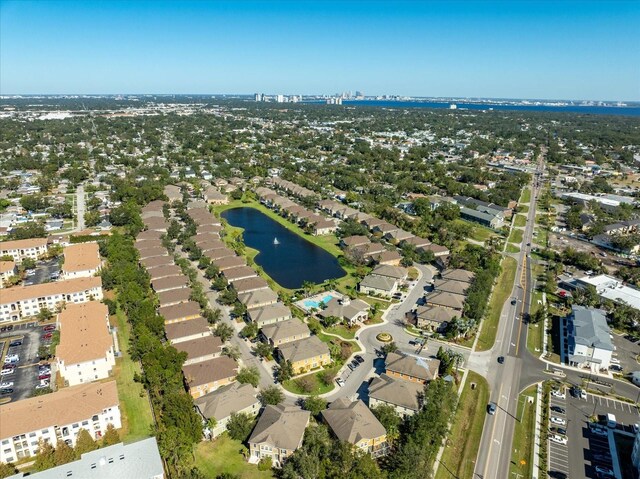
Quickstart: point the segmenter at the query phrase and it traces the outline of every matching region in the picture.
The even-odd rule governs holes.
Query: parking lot
[[[36,268],[32,270],[27,271],[25,280],[24,281],[24,285],[26,286],[38,284],[48,281],[52,281],[60,273],[60,267],[58,259],[50,259],[52,260],[38,261]]]
[[[550,405],[550,418],[556,418],[565,424],[550,423],[549,462],[549,476],[553,478],[575,478],[623,477],[620,469],[624,466],[616,456],[614,434],[632,433],[634,424],[640,422],[640,415],[637,408],[633,405],[604,397],[586,394],[586,398],[573,397],[566,388],[565,398],[551,396]],[[617,422],[616,428],[610,428],[604,423],[608,413],[614,414]],[[566,438],[567,444],[556,443],[551,438],[556,434]],[[600,425],[593,425],[591,419],[596,417],[600,420]],[[608,476],[606,470],[618,474]]]
[[[619,361],[619,365],[624,373],[631,373],[640,369],[640,365],[636,359],[640,353],[640,343],[617,334],[613,334],[613,342],[616,349],[613,354],[614,362]]]
[[[41,345],[46,344],[51,340],[42,339],[45,332],[42,326],[34,322],[5,326],[1,326],[0,331],[0,342],[3,373],[0,377],[0,403],[24,399],[31,396],[41,382],[38,378],[39,374],[39,363],[38,350]],[[17,356],[18,360],[10,363],[8,358]],[[10,371],[10,366],[14,366]]]

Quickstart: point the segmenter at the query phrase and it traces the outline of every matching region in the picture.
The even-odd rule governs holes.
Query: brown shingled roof
[[[56,349],[56,356],[68,366],[72,364],[80,363],[104,357],[113,344],[112,336],[109,332],[107,323],[108,309],[105,304],[95,301],[77,304],[71,303],[67,304],[65,308],[58,316],[58,322],[60,326],[60,343]]]

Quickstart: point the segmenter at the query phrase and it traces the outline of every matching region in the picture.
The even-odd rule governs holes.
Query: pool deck
[[[305,303],[315,302],[314,303],[318,304],[328,297],[341,299],[344,298],[344,295],[334,290],[330,290],[325,292],[319,293],[304,299],[296,302],[295,305],[306,313],[309,313],[314,306],[309,306]]]

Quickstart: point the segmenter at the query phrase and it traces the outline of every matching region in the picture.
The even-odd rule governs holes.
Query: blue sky
[[[306,2],[110,1],[20,1],[0,1],[0,93],[289,93],[310,94],[360,90],[367,94],[393,94],[423,96],[640,100],[640,1],[511,1]]]

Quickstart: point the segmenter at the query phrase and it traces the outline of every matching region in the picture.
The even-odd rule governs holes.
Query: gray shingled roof
[[[424,358],[397,353],[389,353],[386,358],[385,363],[386,370],[395,372],[423,380],[431,380],[437,377],[440,361],[436,359],[429,360]]]
[[[208,419],[213,417],[218,421],[230,416],[234,412],[240,411],[260,401],[256,398],[256,390],[249,384],[241,384],[236,382],[222,387],[193,401],[203,417]]]
[[[592,309],[581,306],[573,306],[572,310],[574,330],[574,337],[576,344],[580,344],[591,347],[596,347],[601,349],[613,351],[613,345],[610,336],[610,329],[606,321],[606,317],[602,311],[597,309]]]
[[[261,443],[266,442],[273,445],[278,448],[285,449],[294,450],[298,448],[302,441],[306,427],[309,421],[310,413],[299,408],[299,407],[280,405],[275,406],[271,405],[267,405],[264,410],[248,440],[249,443]]]
[[[422,384],[394,378],[383,373],[379,377],[375,377],[371,382],[369,386],[369,397],[384,402],[399,406],[416,411],[420,410],[421,404],[421,398],[424,392],[424,387]]]
[[[316,336],[310,336],[310,337],[281,345],[278,349],[285,360],[293,362],[313,358],[325,354],[329,354],[328,346]]]
[[[366,275],[360,283],[360,287],[369,288],[385,291],[392,291],[397,281],[389,277],[374,275]]]
[[[338,439],[348,442],[355,445],[363,439],[371,439],[380,437],[386,435],[386,430],[367,406],[360,400],[352,402],[345,398],[341,398],[331,403],[328,409],[321,412],[322,416]]]
[[[275,342],[298,335],[310,334],[310,330],[306,324],[296,318],[291,319],[267,325],[262,328],[262,334],[267,338]]]

